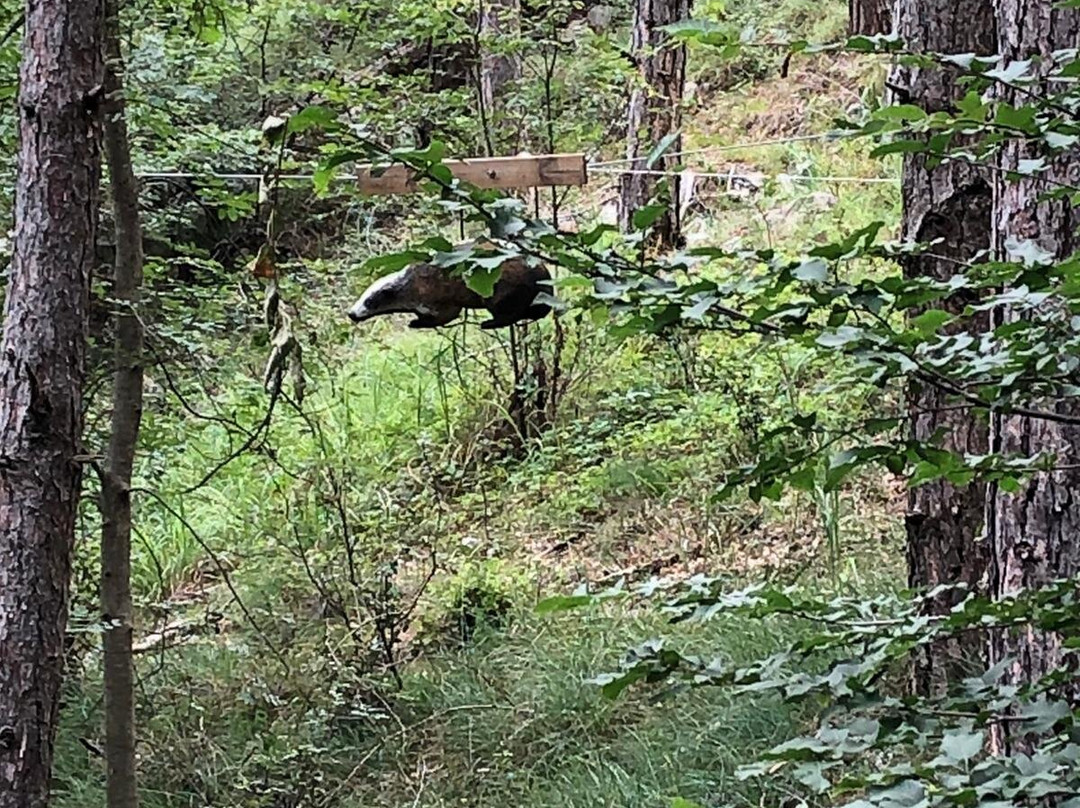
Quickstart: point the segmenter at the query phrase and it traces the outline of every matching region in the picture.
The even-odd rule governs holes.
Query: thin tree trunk
[[[20,146],[16,191],[14,248],[0,351],[0,808],[41,808],[47,804],[63,666],[72,547],[81,479],[80,443],[90,277],[94,260],[100,167],[99,112],[103,74],[102,43],[103,8],[98,0],[28,0],[18,102]]]
[[[992,591],[1001,598],[1080,572],[1080,471],[1075,470],[1080,442],[1080,428],[1023,417],[999,416],[993,419],[991,451],[1029,455],[1042,451],[1056,452],[1059,464],[1073,465],[1073,470],[1041,474],[1014,495],[993,489],[987,510],[988,528],[992,543]],[[1056,183],[1076,184],[1077,150],[1055,159],[1048,171],[1037,177],[999,183],[994,207],[998,249],[1004,255],[1006,239],[1031,240],[1060,259],[1071,255],[1080,245],[1075,233],[1080,217],[1068,199],[1041,199]],[[1054,0],[996,0],[999,50],[1006,61],[1042,57],[1032,68],[1046,71],[1052,64],[1051,53],[1060,48],[1075,48],[1080,39],[1080,10],[1058,8]],[[1056,635],[1029,629],[1021,633],[993,636],[990,653],[993,660],[1015,659],[1005,674],[1008,681],[1025,682],[1058,668],[1062,660],[1061,638]],[[1025,143],[1010,143],[1001,158],[1003,168],[1016,168],[1018,160],[1035,156]],[[1000,730],[995,740],[999,749],[1024,749],[1023,739],[1008,737]],[[1059,412],[1080,413],[1073,399],[1043,404]],[[1024,88],[1043,95],[1054,90],[1047,82]],[[1018,319],[1018,313],[1006,310],[999,315],[1006,321]],[[1031,103],[1026,94],[1013,100],[1017,103]]]
[[[933,252],[938,256],[914,255],[903,261],[907,277],[928,277],[945,280],[956,273],[956,261],[968,261],[990,247],[992,189],[988,171],[960,161],[936,166],[928,165],[926,155],[914,154],[904,160],[902,233],[905,239],[920,242],[942,239]],[[961,488],[941,479],[910,490],[905,523],[910,586],[927,590],[939,584],[965,583],[974,589],[980,589],[989,559],[982,529],[986,485],[976,482]],[[918,51],[989,54],[997,52],[993,0],[900,0],[896,9],[897,30],[909,48]],[[907,392],[912,438],[924,443],[940,430],[945,436],[941,447],[961,453],[986,454],[989,430],[969,410],[947,409],[956,403],[938,389],[913,383]],[[916,653],[912,682],[917,692],[931,693],[971,662],[981,662],[984,655],[983,641],[974,636],[965,640],[937,644]],[[958,70],[902,66],[894,70],[890,84],[906,91],[912,102],[931,112],[946,110],[963,91],[956,83]],[[958,598],[947,593],[931,606],[938,614],[948,610]],[[972,321],[973,331],[984,331],[990,318],[983,316]],[[957,313],[970,301],[955,301],[950,308]]]
[[[858,35],[873,36],[891,33],[893,29],[893,19],[894,15],[898,16],[905,12],[894,10],[893,0],[848,0],[849,12],[849,35]],[[898,9],[908,5],[911,0],[898,0]]]
[[[110,624],[104,635],[104,702],[108,808],[134,808],[138,805],[136,782],[132,600],[130,574],[132,522],[130,484],[142,411],[143,370],[142,366],[143,334],[138,312],[143,275],[143,250],[137,186],[130,153],[124,93],[124,65],[121,51],[117,0],[106,0],[105,152],[110,175],[116,246],[112,294],[116,307],[115,360],[110,439],[102,483],[101,598],[103,618]]]
[[[506,40],[518,36],[520,32],[520,0],[485,0],[480,9],[479,29],[480,33],[480,94],[486,121],[491,130],[491,139],[497,144],[502,139],[499,135],[502,129],[501,91],[509,83],[521,77],[521,66],[519,56],[506,48]]]
[[[656,190],[658,176],[638,172],[647,171],[647,156],[664,138],[678,131],[681,125],[681,109],[685,84],[686,46],[668,47],[662,27],[690,17],[692,0],[636,0],[631,51],[639,64],[640,81],[631,94],[628,107],[627,154],[631,173],[623,174],[620,191],[619,221],[622,231],[632,230],[634,212],[647,204]],[[653,226],[656,246],[662,249],[676,247],[680,240],[679,201],[679,181],[676,175],[667,178],[668,210]],[[681,137],[675,137],[664,154],[650,169],[656,171],[673,171],[680,162],[676,154],[681,151]]]

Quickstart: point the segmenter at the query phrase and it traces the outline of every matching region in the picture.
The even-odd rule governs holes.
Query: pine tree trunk
[[[1073,465],[1073,470],[1041,474],[1016,494],[993,490],[986,514],[992,545],[991,585],[995,596],[1004,597],[1080,572],[1080,471],[1075,470],[1080,442],[1080,428],[1027,417],[999,416],[993,420],[991,451],[1031,455],[1041,451],[1056,452],[1059,464]],[[1078,151],[1056,158],[1047,173],[1017,181],[1001,181],[997,190],[995,217],[998,249],[1004,254],[1006,239],[1030,240],[1062,259],[1080,247],[1076,234],[1080,216],[1068,199],[1052,200],[1039,199],[1058,182],[1075,186]],[[1058,9],[1054,0],[997,0],[999,51],[1006,61],[1049,56],[1056,49],[1075,48],[1080,39],[1080,9]],[[1015,659],[1006,676],[1013,682],[1029,681],[1058,667],[1062,659],[1060,637],[1031,629],[1018,634],[996,635],[991,642],[992,660]],[[1035,156],[1024,143],[1013,142],[1001,157],[1003,169],[1015,168],[1019,160]],[[1043,402],[1042,408],[1079,415],[1080,409],[1073,400]],[[1055,89],[1045,82],[1026,88],[1043,96]],[[1020,741],[1000,735],[995,739],[1000,749]],[[1005,321],[1014,320],[1020,315],[1008,310],[1000,314]],[[1017,103],[1031,103],[1027,93],[1013,100]],[[1053,60],[1045,58],[1043,68]]]
[[[900,10],[910,4],[910,0],[898,0],[898,5],[895,10],[893,0],[848,0],[849,12],[849,35],[859,35],[872,36],[891,33],[893,29],[893,20],[894,14],[898,17],[906,12]]]
[[[80,444],[90,276],[94,260],[100,166],[99,112],[103,74],[101,3],[97,0],[28,0],[18,102],[20,145],[16,194],[14,247],[0,349],[0,808],[41,808],[47,804],[64,655],[72,545],[81,478]]]
[[[690,17],[692,0],[636,0],[632,39],[632,51],[639,65],[640,83],[632,92],[628,108],[628,154],[630,171],[646,172],[648,155],[665,137],[678,131],[681,125],[681,108],[685,84],[686,46],[668,47],[662,27]],[[626,173],[621,179],[619,219],[622,231],[631,231],[634,212],[648,203],[657,186],[658,176],[640,173]],[[680,239],[679,202],[679,182],[675,175],[667,178],[669,207],[666,213],[654,224],[655,244],[662,249],[678,246]],[[673,155],[681,150],[681,138],[676,138],[651,170],[670,171],[677,167],[680,158]]]
[[[506,48],[506,41],[520,34],[520,0],[485,0],[480,7],[480,100],[482,105],[483,121],[489,130],[486,135],[492,153],[497,152],[503,130],[501,92],[506,85],[521,77],[520,60],[516,54]]]
[[[104,689],[107,808],[133,808],[137,805],[134,702],[133,631],[130,568],[132,522],[130,485],[142,411],[143,371],[142,365],[143,333],[138,313],[143,273],[143,253],[137,182],[133,171],[127,127],[117,0],[107,0],[104,140],[114,214],[116,252],[112,296],[119,308],[116,313],[115,360],[110,440],[102,482],[101,600],[103,618],[111,624],[104,636]]]
[[[924,154],[907,155],[903,168],[903,238],[921,243],[942,239],[933,256],[910,256],[903,262],[906,276],[947,279],[957,272],[957,261],[969,261],[990,247],[992,184],[988,171],[959,161],[930,167]],[[985,485],[977,482],[962,488],[940,479],[909,491],[906,521],[909,582],[913,588],[928,589],[942,583],[966,583],[975,590],[981,587],[988,560],[986,543],[982,538]],[[911,50],[987,54],[996,53],[994,9],[991,0],[900,0],[896,8],[896,29]],[[912,438],[924,443],[940,430],[945,434],[942,448],[962,453],[986,454],[989,430],[970,410],[950,409],[956,402],[936,388],[913,383],[907,392]],[[930,693],[966,667],[966,662],[982,662],[984,641],[974,635],[967,640],[938,644],[916,654],[912,681],[917,692]],[[907,91],[912,102],[931,112],[946,110],[963,90],[956,85],[957,71],[938,68],[898,67],[889,83]],[[956,596],[946,595],[932,607],[942,613],[955,604]],[[984,331],[990,318],[984,316],[973,321],[973,330]],[[951,307],[956,313],[971,301],[957,301]]]

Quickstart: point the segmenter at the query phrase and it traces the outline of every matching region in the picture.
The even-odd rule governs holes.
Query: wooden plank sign
[[[527,155],[507,157],[466,159],[442,162],[455,177],[479,188],[500,189],[553,186],[584,186],[587,180],[585,154],[555,154],[551,155]],[[359,165],[355,173],[360,192],[370,195],[408,194],[417,191],[425,178],[408,165],[396,164],[382,169]]]

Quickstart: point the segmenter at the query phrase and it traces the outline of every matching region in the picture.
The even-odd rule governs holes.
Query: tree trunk
[[[1072,470],[1040,474],[1015,495],[994,490],[987,509],[988,530],[992,543],[991,587],[995,596],[1004,597],[1080,573],[1080,471],[1076,470],[1080,428],[1027,417],[999,416],[992,421],[992,451],[1028,455],[1043,451],[1057,452],[1058,463],[1073,465]],[[1039,199],[1059,182],[1075,187],[1078,150],[1055,159],[1046,173],[1016,181],[1001,180],[997,188],[995,219],[998,250],[1004,255],[1005,239],[1032,240],[1062,260],[1080,246],[1075,232],[1080,218],[1068,199],[1053,200]],[[1045,70],[1053,63],[1050,54],[1060,48],[1074,48],[1080,40],[1080,10],[1056,8],[1054,0],[996,0],[999,51],[1006,62],[1042,56],[1045,62],[1032,68]],[[1005,676],[1012,682],[1027,682],[1057,668],[1062,660],[1060,636],[1031,630],[1016,634],[996,635],[991,642],[992,660],[1015,659]],[[1025,143],[1012,142],[1001,156],[1003,169],[1015,168],[1019,160],[1035,156]],[[1043,403],[1042,407],[1080,415],[1074,399]],[[1054,92],[1048,82],[1024,88],[1042,95]],[[998,734],[997,745],[1006,750],[1018,741]],[[1017,319],[1016,312],[1001,312],[1004,321]],[[1031,103],[1027,93],[1015,99],[1016,103]]]
[[[933,256],[911,255],[903,262],[906,276],[946,279],[957,273],[956,261],[968,261],[991,246],[991,176],[987,170],[960,161],[928,167],[926,155],[912,154],[903,161],[903,238],[921,243],[942,239]],[[982,529],[986,485],[977,482],[961,488],[940,479],[909,491],[906,522],[909,583],[913,588],[928,589],[944,583],[965,583],[975,590],[981,587],[987,564],[987,548]],[[913,51],[990,54],[996,53],[995,17],[991,0],[900,0],[896,8],[896,30]],[[908,390],[908,408],[913,439],[924,443],[940,430],[944,433],[942,448],[962,453],[986,454],[989,430],[969,410],[947,409],[957,402],[936,388],[915,383]],[[917,653],[912,682],[917,692],[931,694],[972,661],[982,662],[984,641],[974,636],[966,640],[941,643]],[[946,110],[963,90],[956,85],[957,70],[901,66],[894,71],[890,84],[906,90],[912,102],[931,112]],[[939,614],[954,606],[957,597],[947,594],[931,606]],[[972,321],[974,331],[984,331],[990,319],[985,315]],[[949,308],[956,314],[971,300],[956,300]]]
[[[520,58],[506,47],[508,38],[515,37],[520,33],[520,0],[488,0],[482,3],[479,12],[480,52],[480,100],[482,107],[482,121],[489,130],[485,134],[491,157],[497,149],[496,145],[503,139],[499,135],[502,128],[501,92],[505,85],[519,78],[521,74]]]
[[[892,33],[893,27],[893,21],[894,13],[898,18],[896,23],[900,23],[899,17],[906,13],[902,9],[910,4],[911,0],[898,0],[898,7],[894,11],[894,3],[890,0],[848,0],[849,12],[849,35],[858,35],[873,36]],[[950,2],[950,6],[959,5]]]
[[[47,802],[63,665],[72,546],[81,478],[80,442],[90,276],[94,259],[100,166],[99,113],[102,78],[102,6],[98,0],[27,0],[18,105],[20,143],[15,212],[15,233],[0,358],[0,808],[42,808]]]
[[[628,110],[628,155],[630,172],[646,172],[648,154],[666,137],[678,131],[681,125],[681,109],[685,82],[686,46],[664,47],[667,38],[661,27],[690,17],[692,0],[636,0],[632,39],[632,52],[639,65],[640,81],[631,94]],[[659,176],[644,173],[627,173],[622,176],[620,194],[619,221],[622,231],[632,230],[634,212],[648,203],[654,194]],[[653,224],[654,242],[658,248],[667,249],[677,246],[680,240],[679,201],[679,183],[677,175],[667,178],[667,211]],[[650,169],[654,171],[673,171],[680,160],[675,154],[681,151],[681,137],[676,137],[663,155]]]
[[[137,183],[132,164],[127,126],[117,0],[107,0],[104,142],[113,204],[116,250],[112,296],[118,308],[115,321],[115,360],[110,439],[102,481],[101,598],[103,618],[110,627],[104,632],[104,702],[108,808],[135,808],[137,804],[135,738],[132,600],[130,574],[132,523],[130,485],[142,411],[143,371],[142,364],[143,334],[138,312],[143,274],[143,254]]]

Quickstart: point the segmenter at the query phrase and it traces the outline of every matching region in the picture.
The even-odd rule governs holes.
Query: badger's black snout
[[[363,318],[354,310],[350,309],[347,313],[349,319],[355,323],[361,322]]]

